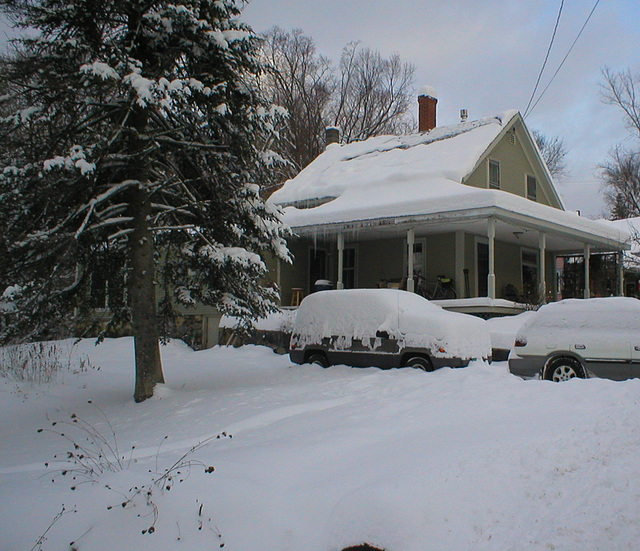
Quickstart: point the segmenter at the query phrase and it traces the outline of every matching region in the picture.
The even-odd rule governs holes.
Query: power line
[[[556,35],[558,27],[564,4],[564,0],[562,0],[560,6],[553,32],[550,43],[547,50],[546,55],[537,79],[535,86],[525,110],[524,117],[526,117],[539,85],[540,81],[548,60]]]
[[[568,57],[581,35],[592,16],[595,10],[600,2],[600,0],[596,0],[596,1],[590,13],[571,46],[564,57],[556,70],[551,78],[549,82],[540,95],[537,100],[531,108],[525,115],[530,114],[540,101],[558,73]]]

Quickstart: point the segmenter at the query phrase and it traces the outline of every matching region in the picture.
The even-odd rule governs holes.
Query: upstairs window
[[[489,189],[500,189],[501,185],[500,184],[500,165],[498,161],[489,160]]]
[[[537,201],[537,181],[535,177],[528,174],[526,178],[527,194],[527,198],[533,201]]]

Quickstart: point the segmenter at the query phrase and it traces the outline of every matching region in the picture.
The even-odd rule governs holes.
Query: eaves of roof
[[[421,227],[426,228],[433,228],[446,223],[455,222],[460,224],[492,218],[506,222],[515,226],[521,226],[533,230],[613,250],[626,250],[630,248],[629,235],[617,228],[605,226],[596,221],[581,217],[574,213],[539,205],[550,211],[553,216],[546,217],[531,213],[519,211],[498,205],[468,208],[452,208],[437,212],[385,217],[357,219],[304,225],[292,225],[293,232],[299,236],[307,236],[321,233],[325,235],[335,235],[339,233],[356,231],[363,233],[369,230],[381,230],[385,228],[404,229]]]

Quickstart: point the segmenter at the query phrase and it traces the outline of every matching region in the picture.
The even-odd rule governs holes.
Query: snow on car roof
[[[530,336],[534,334],[551,335],[555,337],[574,339],[579,336],[584,339],[585,331],[608,331],[640,333],[640,300],[627,297],[604,297],[588,299],[568,299],[544,305],[529,319],[521,327],[517,334]]]
[[[299,346],[322,343],[323,338],[339,336],[341,340],[339,347],[348,348],[354,341],[375,337],[378,331],[384,331],[391,337],[403,341],[405,347],[444,348],[447,356],[465,358],[488,357],[491,349],[489,334],[484,320],[467,315],[447,311],[416,294],[394,289],[351,289],[346,290],[321,291],[305,297],[298,310],[294,328],[294,339]]]

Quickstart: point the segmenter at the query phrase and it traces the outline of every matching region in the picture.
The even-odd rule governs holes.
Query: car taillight
[[[518,337],[520,338],[516,338],[515,343],[514,342],[515,347],[523,347],[527,345],[527,341],[526,338],[522,337]]]

